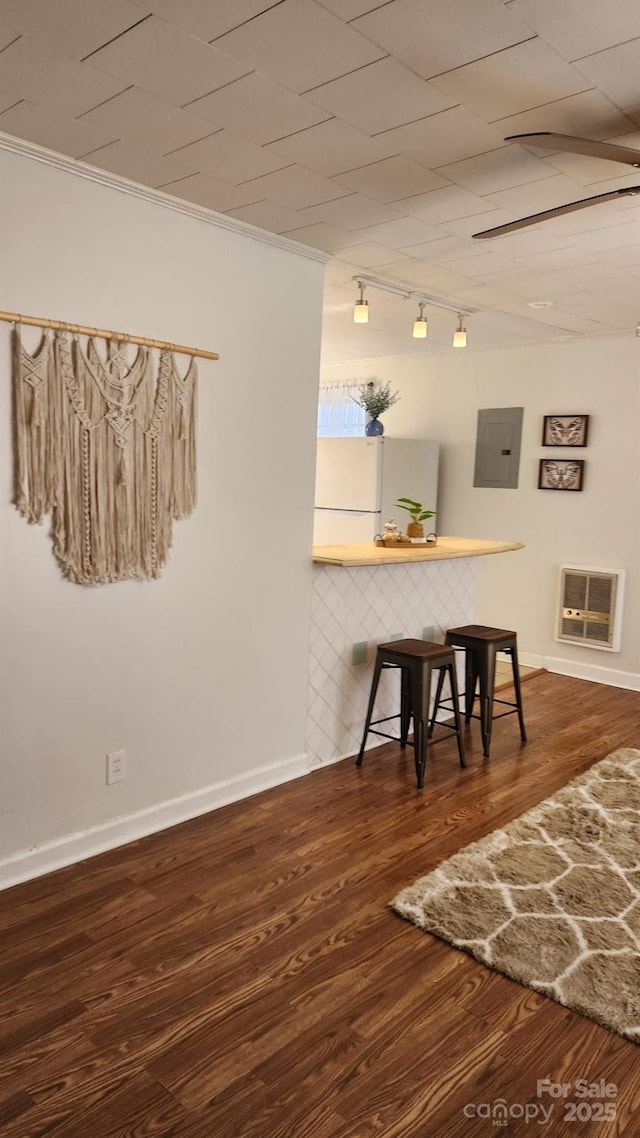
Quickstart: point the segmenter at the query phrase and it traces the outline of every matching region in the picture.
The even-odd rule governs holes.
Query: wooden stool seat
[[[465,720],[468,725],[471,719],[480,719],[484,756],[489,757],[493,719],[513,714],[518,715],[522,743],[527,741],[523,715],[516,632],[482,625],[473,624],[447,630],[445,644],[465,650]],[[510,657],[516,698],[516,704],[494,697],[496,657],[498,652],[504,652]],[[472,714],[479,680],[480,716]],[[501,704],[511,709],[494,716],[494,703]]]
[[[423,640],[408,638],[381,644],[377,648],[364,732],[356,766],[362,766],[366,741],[369,733],[400,742],[403,748],[407,745],[410,722],[413,717],[414,735],[413,742],[418,789],[423,787],[426,762],[427,739],[431,736],[440,704],[444,679],[448,674],[451,693],[448,702],[452,703],[454,727],[447,723],[438,724],[456,733],[460,766],[465,767],[465,762],[455,666],[455,653],[451,647]],[[401,672],[401,687],[400,710],[398,714],[371,721],[381,672],[389,668],[399,668]],[[430,725],[429,716],[431,677],[434,671],[439,671],[438,692]],[[400,737],[391,735],[373,728],[394,718],[400,718]]]

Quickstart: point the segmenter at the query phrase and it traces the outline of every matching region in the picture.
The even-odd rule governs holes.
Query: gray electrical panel
[[[518,488],[518,479],[523,413],[523,407],[480,409],[478,413],[474,482],[474,487],[495,488]]]

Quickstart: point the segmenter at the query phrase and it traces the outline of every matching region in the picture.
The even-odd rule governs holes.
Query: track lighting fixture
[[[428,333],[428,321],[424,311],[425,307],[432,307],[457,314],[459,322],[458,328],[454,334],[453,347],[467,347],[467,334],[462,324],[463,316],[471,316],[472,310],[455,307],[446,301],[412,289],[395,282],[369,276],[358,275],[351,278],[359,290],[359,297],[354,306],[354,314],[353,318],[355,323],[368,323],[368,303],[364,299],[363,292],[365,287],[372,287],[418,303],[419,311],[413,325],[413,338],[427,339]]]
[[[419,314],[415,320],[413,326],[413,331],[412,333],[414,338],[427,338],[427,320],[424,313],[425,302],[419,302]]]
[[[463,318],[460,313],[458,319],[458,326],[453,335],[452,346],[455,348],[467,348],[467,332],[463,325]]]
[[[354,312],[353,319],[355,323],[368,323],[368,302],[364,300],[363,294],[364,288],[362,282],[358,279],[357,284],[360,290],[359,297],[354,306]]]

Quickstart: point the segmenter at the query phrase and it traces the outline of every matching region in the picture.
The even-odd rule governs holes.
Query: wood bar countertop
[[[424,545],[406,546],[396,549],[389,547],[378,547],[373,542],[337,545],[317,546],[313,548],[313,562],[317,564],[326,564],[346,567],[383,565],[475,557],[524,549],[523,542],[503,542],[490,540],[446,536],[438,537],[436,545]]]

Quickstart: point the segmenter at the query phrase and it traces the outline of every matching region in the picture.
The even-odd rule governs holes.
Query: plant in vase
[[[409,498],[404,497],[398,499],[394,505],[408,512],[412,520],[407,525],[407,538],[424,538],[424,528],[421,522],[436,515],[436,511],[426,510],[423,504]]]
[[[365,427],[365,434],[369,436],[381,436],[384,432],[384,427],[378,417],[399,400],[399,392],[392,393],[389,382],[382,384],[377,381],[371,380],[359,386],[359,397],[352,396],[355,402],[362,406],[370,417]]]

